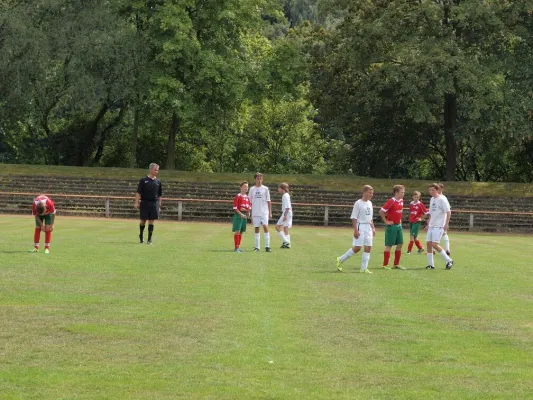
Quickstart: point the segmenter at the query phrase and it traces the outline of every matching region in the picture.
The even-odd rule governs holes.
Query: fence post
[[[472,213],[470,214],[469,223],[469,229],[472,230],[473,230],[474,226],[474,214]]]
[[[110,217],[110,200],[111,199],[107,198],[105,200],[105,217],[108,218]]]
[[[329,222],[329,206],[325,206],[324,217],[324,226],[328,226]]]
[[[183,203],[182,201],[178,201],[178,220],[181,221],[182,219]]]

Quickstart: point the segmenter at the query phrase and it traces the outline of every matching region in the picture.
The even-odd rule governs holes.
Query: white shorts
[[[440,241],[444,233],[444,228],[442,227],[429,227],[426,234],[426,242],[431,242],[440,243]]]
[[[280,217],[277,223],[277,225],[283,226],[289,228],[293,227],[292,226],[292,212],[289,212],[287,216],[287,217],[286,221],[283,221],[283,215]]]
[[[252,216],[252,223],[255,229],[256,228],[257,228],[261,226],[261,225],[268,226],[269,218],[269,214],[264,214],[261,216]]]
[[[373,235],[372,228],[370,224],[358,224],[358,228],[360,235],[357,239],[353,236],[352,245],[354,247],[372,246],[373,240]]]

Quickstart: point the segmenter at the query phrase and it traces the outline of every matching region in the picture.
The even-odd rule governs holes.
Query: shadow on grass
[[[0,254],[15,254],[24,253],[33,254],[33,251],[29,250],[6,250],[4,251],[0,251]]]

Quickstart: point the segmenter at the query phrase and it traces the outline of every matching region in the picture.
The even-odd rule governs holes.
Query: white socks
[[[266,248],[269,248],[270,246],[270,234],[268,233],[264,233],[265,245]]]
[[[441,250],[440,254],[446,262],[452,261],[452,260],[446,253],[444,249],[442,250]]]
[[[350,248],[345,254],[340,257],[340,261],[343,262],[355,254],[352,248]]]
[[[427,255],[428,266],[434,266],[434,261],[433,250],[432,250],[428,252],[427,251],[426,257]]]
[[[368,268],[368,264],[370,259],[370,253],[363,252],[362,257],[362,264],[361,268],[362,270],[366,270]]]
[[[450,250],[450,245],[449,238],[447,234],[444,234],[442,237],[442,238],[444,242],[444,250],[449,252]]]
[[[288,243],[289,241],[287,237],[282,230],[278,232],[279,235],[283,243]]]
[[[254,236],[254,247],[259,249],[260,247],[260,233],[255,233]]]

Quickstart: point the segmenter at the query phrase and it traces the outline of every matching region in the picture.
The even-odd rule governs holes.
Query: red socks
[[[40,239],[41,229],[39,228],[35,228],[34,235],[34,245],[35,247],[39,247]]]
[[[390,256],[390,251],[384,251],[384,257],[383,266],[387,266],[389,262]]]
[[[408,252],[411,252],[412,248],[414,244],[414,241],[410,241],[408,247]]]
[[[396,250],[395,253],[394,262],[394,266],[398,266],[400,262],[401,254],[401,250]]]
[[[234,239],[235,249],[239,248],[241,243],[242,238],[242,234],[240,233],[234,235]]]
[[[416,245],[419,250],[423,249],[423,247],[418,239],[416,239],[415,242]]]

